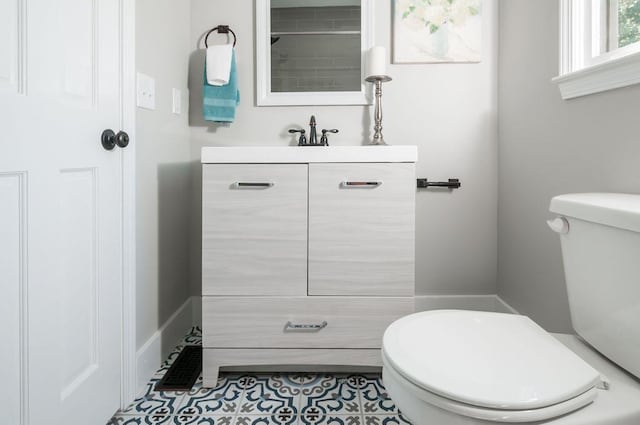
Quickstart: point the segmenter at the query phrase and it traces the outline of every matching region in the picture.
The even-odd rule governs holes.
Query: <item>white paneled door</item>
[[[103,129],[112,128],[117,134],[121,124],[121,2],[114,0],[0,0],[0,324],[0,415],[2,424],[58,425],[103,424],[120,405],[121,370],[122,282],[123,148],[105,149],[100,141]]]

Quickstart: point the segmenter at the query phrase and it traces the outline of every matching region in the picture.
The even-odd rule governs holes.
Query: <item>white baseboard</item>
[[[455,309],[485,311],[489,311],[505,313],[518,314],[517,310],[512,307],[500,297],[495,294],[489,294],[485,295],[415,295],[415,311],[424,311],[438,309]],[[192,308],[193,314],[193,326],[202,326],[202,296],[193,296],[192,299],[193,304]]]
[[[136,357],[136,387],[139,393],[144,390],[145,386],[159,368],[163,361],[193,325],[193,297],[189,297],[176,311],[146,342],[137,352]]]
[[[510,306],[497,295],[493,294],[487,295],[417,295],[415,298],[416,311],[424,311],[438,309],[456,309],[497,312],[517,314],[517,311]]]
[[[197,326],[202,328],[202,296],[192,296],[192,300],[193,306],[192,305],[193,319],[193,326]]]
[[[496,311],[501,312],[515,314],[520,314],[518,311],[501,298],[500,296],[496,295],[497,309]]]

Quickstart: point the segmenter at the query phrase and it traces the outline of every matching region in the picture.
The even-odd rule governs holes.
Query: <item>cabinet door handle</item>
[[[240,188],[253,188],[264,189],[272,187],[276,184],[272,182],[236,182],[233,187]]]
[[[323,329],[328,325],[328,321],[324,321],[318,324],[301,324],[293,323],[290,321],[285,324],[285,331],[302,332],[317,332]]]
[[[347,188],[373,188],[378,187],[382,185],[382,181],[343,181],[341,184],[342,187]]]

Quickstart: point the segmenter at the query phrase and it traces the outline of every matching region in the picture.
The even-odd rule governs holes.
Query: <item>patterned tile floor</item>
[[[145,393],[134,401],[128,408],[116,414],[106,425],[154,425],[158,424],[177,425],[191,424],[222,425],[411,425],[399,412],[384,390],[380,375],[358,374],[307,374],[221,373],[215,389],[203,389],[201,376],[190,392],[155,392],[154,387],[175,359],[184,345],[201,344],[201,331],[195,327],[169,356],[147,386]]]

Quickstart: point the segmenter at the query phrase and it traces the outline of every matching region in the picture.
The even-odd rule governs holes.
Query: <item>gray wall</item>
[[[386,140],[392,144],[416,144],[419,149],[418,176],[433,179],[460,178],[464,184],[461,190],[450,192],[420,192],[417,197],[417,289],[419,294],[488,294],[496,291],[497,255],[497,44],[498,27],[497,0],[485,0],[484,54],[481,64],[390,65],[387,72],[395,79],[384,87],[384,131]],[[192,278],[194,294],[200,294],[200,168],[199,159],[201,146],[242,145],[288,145],[295,141],[285,132],[290,127],[307,124],[311,114],[316,114],[320,128],[339,128],[341,132],[330,139],[333,145],[360,145],[371,136],[372,107],[352,106],[294,107],[255,107],[254,40],[254,1],[231,2],[220,0],[192,0],[191,46],[192,52],[190,64],[191,113],[190,117],[194,182],[192,233]],[[237,49],[241,97],[236,122],[227,127],[204,122],[201,117],[201,90],[203,57],[201,37],[210,28],[219,24],[229,24],[238,36]],[[390,52],[391,34],[391,2],[375,2],[376,44],[385,45]],[[214,42],[224,42],[224,36],[212,36]]]
[[[552,216],[547,210],[551,196],[564,193],[602,191],[638,193],[640,185],[640,144],[638,138],[640,131],[640,85],[567,101],[561,100],[557,86],[550,81],[558,72],[558,0],[500,0],[499,166],[498,259],[498,294],[522,313],[527,314],[550,331],[571,331],[570,320],[558,237],[546,228],[545,220]]]
[[[136,137],[131,145],[136,148],[137,268],[137,347],[140,348],[179,307],[190,296],[189,283],[189,253],[190,151],[187,105],[187,76],[190,45],[190,4],[181,0],[136,0],[136,70],[156,78],[156,111],[137,109],[136,118]],[[171,114],[171,91],[174,87],[183,90],[183,115]]]

